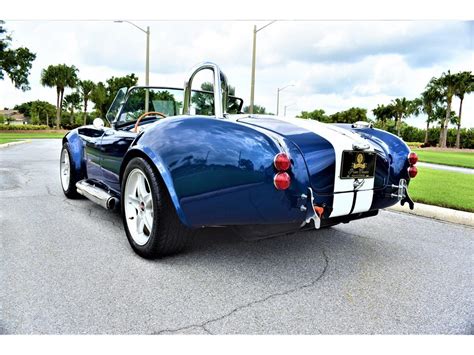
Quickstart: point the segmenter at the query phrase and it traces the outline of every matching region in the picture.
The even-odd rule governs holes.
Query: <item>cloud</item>
[[[449,21],[278,21],[257,34],[257,61],[255,102],[266,107],[268,111],[276,112],[276,89],[289,84],[294,84],[280,93],[280,113],[286,105],[290,114],[321,108],[330,113],[356,106],[366,107],[369,111],[380,103],[387,103],[394,98],[404,96],[410,99],[419,95],[429,79],[449,69],[453,72],[473,69],[473,22]],[[41,70],[50,64],[66,63],[75,65],[80,69],[79,77],[101,82],[110,77],[136,73],[140,79],[139,83],[144,85],[145,49],[145,34],[128,24],[109,21],[9,21],[4,26],[13,33],[14,46],[26,46],[37,54],[30,77],[32,90],[24,93],[14,88],[7,78],[0,83],[0,106],[10,106],[30,100],[41,99],[55,103],[55,90],[39,86]],[[151,84],[181,87],[190,68],[201,61],[214,61],[221,66],[239,96],[248,104],[250,91],[250,76],[253,21],[137,21],[137,25],[151,28]],[[474,109],[472,95],[464,101],[463,122],[468,126],[474,126]],[[259,28],[268,22],[257,22]],[[424,126],[421,118],[419,126]]]

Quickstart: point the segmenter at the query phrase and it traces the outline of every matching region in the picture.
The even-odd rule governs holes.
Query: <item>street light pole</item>
[[[293,104],[285,105],[284,108],[284,117],[286,117],[287,109],[287,108],[295,105],[295,103],[291,103]]]
[[[150,29],[147,25],[146,30],[142,28],[130,21],[124,20],[117,20],[113,22],[120,23],[127,23],[135,27],[146,34],[146,48],[145,81],[145,86],[149,86],[149,77],[150,49]],[[145,112],[149,112],[149,92],[147,89],[145,92]]]
[[[252,59],[251,80],[250,104],[249,109],[249,113],[251,114],[253,113],[254,103],[254,97],[255,77],[255,72],[256,52],[256,40],[257,30],[256,25],[254,25],[253,34],[253,44]]]
[[[255,80],[255,76],[256,54],[256,41],[257,33],[275,22],[277,21],[275,20],[270,22],[264,26],[258,29],[257,29],[256,25],[254,25],[253,34],[253,39],[252,60],[251,81],[251,89],[250,98],[249,113],[253,114],[254,104],[254,100]]]
[[[149,26],[147,26],[146,35],[146,66],[145,85],[149,87],[149,65],[150,55],[149,51],[150,47],[150,30]],[[149,91],[148,88],[145,92],[145,112],[149,112]]]
[[[288,84],[290,85],[287,85],[281,88],[277,88],[277,103],[276,114],[278,117],[279,111],[279,96],[280,92],[289,87],[295,86],[292,84]]]

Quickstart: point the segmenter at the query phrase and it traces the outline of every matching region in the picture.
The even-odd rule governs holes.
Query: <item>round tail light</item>
[[[408,169],[408,174],[410,178],[412,178],[416,177],[417,173],[417,169],[416,166],[410,166]]]
[[[410,152],[408,156],[408,160],[410,165],[415,165],[417,163],[418,159],[418,157],[416,153],[412,152]]]
[[[291,179],[288,173],[284,172],[282,172],[277,174],[276,174],[274,178],[274,186],[279,190],[284,190],[288,189],[291,183]]]
[[[285,171],[289,169],[291,165],[291,162],[287,154],[283,153],[280,153],[276,155],[274,159],[274,164],[275,168],[279,171]]]

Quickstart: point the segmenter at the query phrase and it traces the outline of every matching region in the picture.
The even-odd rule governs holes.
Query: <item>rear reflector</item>
[[[274,158],[274,164],[275,168],[279,171],[285,171],[289,169],[291,165],[291,162],[288,156],[284,153],[278,153]]]
[[[285,190],[289,188],[291,181],[291,179],[287,172],[282,172],[277,174],[276,174],[274,178],[274,186],[279,190]]]
[[[313,206],[315,213],[319,216],[317,217],[321,217],[324,212],[324,208],[316,205],[313,205]]]
[[[408,156],[408,160],[410,165],[415,165],[417,163],[418,159],[418,157],[416,153],[412,152],[410,152]]]
[[[416,166],[410,166],[408,169],[408,176],[409,174],[410,178],[412,178],[416,177],[417,173],[417,169]]]

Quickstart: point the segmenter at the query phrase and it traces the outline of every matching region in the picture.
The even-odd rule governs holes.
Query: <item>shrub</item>
[[[16,125],[10,125],[0,124],[0,131],[3,130],[45,130],[50,128],[46,125],[34,125],[30,124]]]

